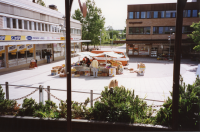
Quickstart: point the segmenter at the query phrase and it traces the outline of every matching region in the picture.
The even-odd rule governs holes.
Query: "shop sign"
[[[26,36],[27,41],[28,40],[32,40],[32,36]]]
[[[11,36],[11,40],[21,40],[21,36]]]
[[[60,40],[65,40],[65,37],[60,37]]]
[[[4,41],[5,39],[5,35],[1,35],[3,36],[0,36],[0,41]]]
[[[27,49],[27,50],[31,51],[29,50],[33,50],[33,44],[28,44],[26,45]]]
[[[17,47],[18,51],[26,51],[26,45],[18,45]]]
[[[8,52],[17,52],[17,45],[10,45],[8,48]]]

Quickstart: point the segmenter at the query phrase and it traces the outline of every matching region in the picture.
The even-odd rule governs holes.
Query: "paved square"
[[[93,78],[92,76],[88,77],[83,76],[77,77],[72,77],[72,91],[77,91],[90,92],[91,89],[96,93],[101,93],[105,86],[108,86],[110,80],[115,79],[119,80],[119,85],[122,85],[129,89],[135,89],[135,95],[139,95],[140,98],[144,98],[148,99],[164,101],[170,95],[169,91],[172,91],[173,69],[173,61],[156,60],[156,58],[143,58],[131,57],[128,68],[137,68],[137,63],[142,62],[146,65],[146,70],[144,76],[139,76],[135,73],[131,73],[127,70],[124,70],[124,75],[116,75],[116,77],[103,77]],[[43,85],[45,88],[49,86],[54,89],[61,89],[66,90],[66,78],[61,78],[57,75],[58,76],[50,76],[52,67],[59,66],[66,63],[64,60],[60,61],[48,64],[42,65],[35,69],[31,70],[27,68],[23,68],[17,71],[13,71],[9,73],[0,73],[0,84],[5,84],[5,82],[9,82],[10,85],[21,85],[26,86],[39,87],[39,85]],[[181,74],[186,84],[191,84],[195,81],[196,75],[196,71],[198,63],[186,59],[182,59],[181,64]],[[10,99],[14,99],[19,98],[28,94],[36,89],[25,88],[13,86],[10,86],[9,93]],[[72,92],[72,100],[80,102],[84,102],[85,98],[90,97],[90,94]],[[67,93],[64,91],[58,91],[52,90],[51,93],[62,100],[66,100]],[[39,99],[39,92],[37,92],[27,98],[34,98],[38,103]],[[161,106],[162,102],[151,101],[147,101],[149,106],[152,104]],[[125,45],[117,48],[112,48],[112,50],[124,51],[125,53]],[[58,104],[60,102],[52,97],[51,96],[51,101],[52,100]],[[76,62],[79,58],[77,57],[72,58],[72,62]],[[44,99],[47,100],[47,94],[45,91],[44,95]],[[111,50],[110,48],[102,48],[102,50]],[[23,100],[18,100],[18,103],[21,104]],[[100,95],[94,95],[94,98],[98,97]]]

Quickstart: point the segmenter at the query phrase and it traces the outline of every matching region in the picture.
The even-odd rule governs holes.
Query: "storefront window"
[[[27,58],[32,57],[33,57],[33,52],[31,51],[26,51],[27,53]]]
[[[0,56],[0,68],[5,67],[5,63],[6,65],[5,60],[5,53],[1,53]]]
[[[42,59],[41,52],[41,50],[36,50],[36,59],[38,60]]]
[[[8,56],[9,60],[17,59],[17,53],[15,52],[10,53],[12,52],[8,53]]]
[[[149,55],[149,46],[139,46],[139,55]]]
[[[25,58],[26,58],[26,52],[24,51],[22,52],[17,52],[18,54],[18,59]]]

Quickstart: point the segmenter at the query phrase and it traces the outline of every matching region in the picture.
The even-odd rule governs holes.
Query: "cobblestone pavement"
[[[169,91],[172,91],[173,69],[173,61],[156,60],[156,58],[147,58],[131,57],[128,67],[136,69],[137,63],[142,62],[146,64],[146,70],[144,76],[139,76],[135,73],[131,73],[127,70],[124,70],[124,75],[117,75],[114,77],[103,77],[93,78],[92,76],[88,77],[83,76],[77,77],[72,77],[72,91],[81,91],[88,92],[88,94],[72,92],[72,100],[80,102],[84,102],[85,98],[90,97],[89,91],[92,90],[96,93],[101,93],[105,86],[107,86],[112,79],[118,79],[120,87],[122,85],[129,89],[135,89],[135,95],[139,95],[140,98],[144,98],[148,99],[164,101],[169,95],[170,97]],[[45,88],[48,86],[55,89],[66,89],[66,78],[61,78],[57,75],[55,76],[51,76],[51,70],[53,66],[59,66],[65,63],[64,60],[56,62],[39,66],[38,68],[31,70],[27,68],[23,68],[17,71],[13,71],[8,73],[0,74],[0,84],[5,84],[5,82],[9,82],[9,84],[15,85],[19,85],[35,87],[39,87],[39,85],[43,85]],[[186,84],[192,84],[195,80],[196,76],[195,74],[197,69],[198,63],[185,59],[181,59],[181,74]],[[35,89],[10,86],[9,95],[10,99],[14,99],[19,98],[28,94],[35,90]],[[58,91],[52,90],[51,93],[61,99],[66,100],[67,93],[64,91]],[[125,51],[125,44],[124,46],[112,48],[113,49],[107,48],[102,48],[102,50],[110,50]],[[39,99],[39,95],[38,91],[35,93],[28,97],[30,98],[34,98],[38,103]],[[147,101],[148,105],[161,105],[163,102]],[[72,62],[76,62],[79,58],[77,57],[72,58]],[[59,101],[52,97],[50,98],[59,105]],[[44,95],[44,99],[47,100],[47,94],[45,91]],[[94,98],[98,97],[100,95],[94,95]],[[19,100],[18,103],[22,103],[23,100]]]

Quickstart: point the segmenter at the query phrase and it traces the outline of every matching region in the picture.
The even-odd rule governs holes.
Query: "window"
[[[146,18],[146,12],[141,12],[141,18]]]
[[[28,30],[27,22],[28,21],[24,20],[24,29]]]
[[[42,24],[42,31],[44,31],[44,24]]]
[[[37,30],[37,24],[38,23],[34,22],[34,30]]]
[[[191,34],[194,30],[195,29],[189,26],[183,26],[182,29],[182,33],[185,34]]]
[[[47,32],[48,28],[47,30],[48,25],[46,23],[45,25],[45,29]]]
[[[157,33],[162,34],[164,33],[163,27],[159,27],[159,32]]]
[[[22,20],[19,19],[18,21],[18,25],[19,29],[22,29]]]
[[[191,17],[191,10],[187,10],[187,17]]]
[[[73,29],[71,27],[70,32],[71,33],[73,34]]]
[[[193,10],[192,13],[192,17],[197,17],[197,10]]]
[[[129,19],[133,19],[133,12],[129,12]]]
[[[147,18],[151,18],[151,12],[149,11],[147,11]]]
[[[176,16],[176,11],[166,11],[166,18],[175,18]]]
[[[165,11],[160,11],[160,18],[164,18],[165,16]]]
[[[158,11],[154,11],[154,18],[158,18]]]
[[[7,22],[7,28],[11,28],[10,23],[10,18],[6,18]]]
[[[33,22],[29,21],[29,30],[32,30],[32,23]]]
[[[135,12],[135,18],[138,19],[139,19],[140,15],[140,12]]]
[[[41,31],[41,27],[39,22],[38,25],[38,31]]]
[[[191,17],[191,10],[184,10],[183,13],[183,17]]]
[[[150,27],[129,27],[129,34],[150,34]]]
[[[16,28],[16,19],[12,19],[13,21],[13,28]]]
[[[172,32],[171,33],[174,33],[175,31],[175,27],[153,27],[153,34],[170,34],[170,31]],[[173,30],[169,30],[171,29]]]
[[[52,32],[55,32],[53,25],[52,27]]]

